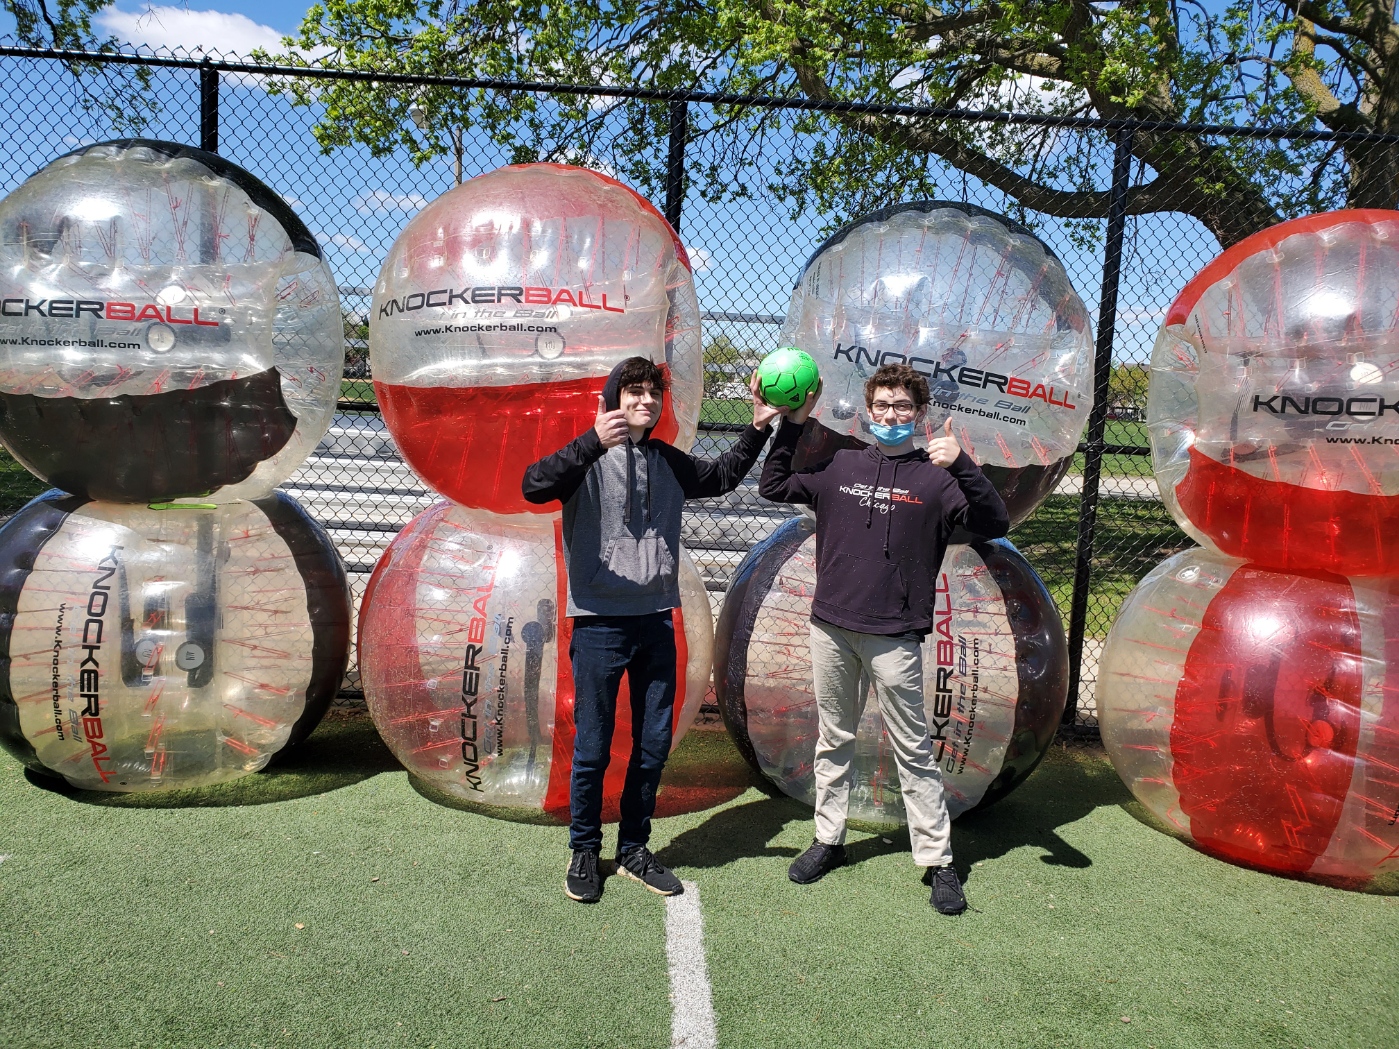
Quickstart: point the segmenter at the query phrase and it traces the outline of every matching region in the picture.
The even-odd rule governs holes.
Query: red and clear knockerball
[[[29,767],[84,789],[129,792],[166,790],[220,783],[256,771],[314,729],[340,686],[349,655],[350,597],[343,566],[325,531],[281,492],[262,500],[164,509],[94,502],[52,491],[28,503],[0,531],[0,743]]]
[[[1192,549],[1170,558],[1148,574],[1124,604],[1107,641],[1098,676],[1098,713],[1104,744],[1123,781],[1151,812],[1207,852],[1232,862],[1283,874],[1359,887],[1377,884],[1399,887],[1399,618],[1399,580],[1286,573],[1245,564],[1208,550]]]
[[[1399,211],[1351,210],[1312,216],[1276,225],[1233,245],[1189,283],[1171,306],[1153,352],[1148,417],[1155,468],[1163,499],[1186,532],[1223,552],[1268,567],[1368,575],[1399,573],[1399,338]]]
[[[525,814],[543,812],[567,822],[573,742],[573,699],[561,526],[558,516],[497,515],[440,502],[413,520],[393,541],[374,570],[360,615],[358,655],[369,711],[381,736],[405,768],[431,786],[471,804]],[[673,610],[678,667],[673,737],[677,744],[693,722],[706,691],[711,667],[712,623],[702,578],[683,549],[680,562],[681,608]],[[604,812],[616,813],[631,748],[631,716],[625,682],[618,700],[611,761],[605,780]]]
[[[935,627],[923,646],[925,711],[946,789],[949,810],[954,817],[1004,797],[1030,774],[1046,752],[1058,728],[1067,701],[1068,651],[1057,608],[1037,575],[1008,542],[948,546],[938,584]],[[809,517],[789,519],[752,550],[734,575],[719,618],[715,639],[716,693],[727,727],[750,764],[787,794],[812,805],[816,796],[813,766],[818,725],[808,634],[816,578],[815,531]],[[898,774],[875,698],[869,694],[858,728],[848,817],[868,825],[893,826],[905,823]]]
[[[403,456],[429,486],[462,505],[510,514],[554,512],[524,501],[519,487],[526,466],[566,445],[593,424],[604,380],[614,366],[630,356],[647,357],[667,370],[672,385],[654,436],[688,450],[696,431],[702,385],[700,314],[688,257],[675,232],[653,205],[617,181],[587,169],[548,164],[505,167],[469,180],[433,201],[407,225],[388,254],[375,287],[370,322],[370,354],[378,402]]]

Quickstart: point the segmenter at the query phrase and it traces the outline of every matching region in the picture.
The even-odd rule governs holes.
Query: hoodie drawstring
[[[635,482],[635,462],[633,444],[629,438],[626,442],[627,454],[627,470],[626,499],[624,509],[624,523],[630,525],[632,518],[632,501]]]
[[[887,559],[889,555],[889,546],[892,516],[892,507],[894,491],[897,478],[897,469],[900,462],[897,459],[893,460],[893,475],[891,479],[890,490],[889,510],[886,514],[886,526],[883,551],[884,555]]]
[[[634,444],[629,438],[626,443],[627,451],[627,491],[624,509],[624,523],[630,525],[632,521],[634,488],[637,482],[637,470]],[[652,471],[648,448],[642,451],[646,457],[647,473],[647,487],[643,523],[649,523],[652,516],[652,503],[650,477]]]
[[[877,468],[876,475],[873,486],[871,490],[869,502],[869,508],[867,516],[867,529],[872,526],[873,514],[873,509],[878,487],[880,475],[882,468],[883,456],[877,457]]]

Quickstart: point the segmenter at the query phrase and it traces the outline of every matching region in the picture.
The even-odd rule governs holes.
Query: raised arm
[[[792,461],[803,432],[803,425],[786,418],[780,427],[765,461],[759,484],[759,494],[766,499],[777,502],[813,505],[816,495],[814,482],[817,472],[797,472],[793,470]]]
[[[619,410],[607,411],[603,397],[599,396],[595,425],[559,451],[539,460],[527,468],[522,479],[522,493],[527,502],[541,504],[555,500],[566,502],[583,482],[588,470],[606,451],[627,438],[627,429],[623,413]]]
[[[966,452],[962,451],[956,460],[946,467],[957,483],[966,501],[965,505],[959,509],[954,525],[958,525],[974,535],[988,539],[1000,538],[1008,533],[1010,522],[1008,511],[1000,495],[976,463]]]
[[[669,445],[658,442],[658,446],[669,464],[687,499],[713,497],[725,494],[737,488],[756,461],[770,432],[769,427],[748,426],[731,448],[714,459],[702,459],[683,453]]]
[[[795,410],[783,410],[784,419],[765,462],[759,484],[759,492],[763,497],[776,502],[813,505],[816,498],[816,480],[819,476],[819,469],[797,472],[793,468],[793,459],[803,434],[804,426],[814,409],[823,385],[819,382],[816,389],[809,393],[804,404]],[[755,373],[750,382],[756,401],[760,400]]]
[[[929,441],[927,451],[930,461],[947,469],[957,483],[966,504],[951,508],[952,527],[960,526],[975,535],[990,539],[1004,537],[1009,531],[1009,516],[1003,500],[977,464],[961,447],[953,432],[952,421],[948,417],[941,435]]]
[[[527,502],[541,504],[555,500],[566,502],[583,482],[588,470],[606,451],[591,428],[560,450],[539,460],[528,467],[523,475],[522,493]]]

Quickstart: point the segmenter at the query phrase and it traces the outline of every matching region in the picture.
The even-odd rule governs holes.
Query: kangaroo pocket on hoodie
[[[676,578],[676,559],[662,536],[650,534],[640,537],[625,535],[608,541],[598,570],[587,586],[588,590],[599,595],[612,596],[638,595],[663,592]]]
[[[886,561],[869,559],[846,553],[837,553],[830,560],[829,565],[821,565],[816,598],[819,602],[865,616],[893,618],[908,609],[908,588],[900,566]],[[821,586],[820,582],[826,580],[838,585]]]

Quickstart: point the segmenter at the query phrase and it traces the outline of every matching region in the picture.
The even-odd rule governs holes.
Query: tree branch
[[[987,24],[1000,15],[999,8],[993,5],[982,9],[930,18],[924,13],[902,4],[894,4],[885,9],[889,14],[905,23],[899,34],[914,42],[924,42],[933,38]]]
[[[1377,41],[1370,39],[1367,23],[1351,18],[1337,18],[1332,16],[1326,8],[1311,0],[1294,0],[1293,8],[1299,18],[1327,30],[1332,33],[1361,39],[1373,46],[1377,46]]]
[[[1107,217],[1111,199],[1111,191],[1069,191],[1054,189],[1035,182],[937,127],[861,114],[835,114],[836,121],[857,133],[908,149],[931,153],[980,180],[1008,194],[1025,206],[1056,217],[1082,219]],[[1129,191],[1129,214],[1143,214],[1164,209],[1172,188],[1158,181]],[[794,71],[805,93],[812,99],[832,99],[833,95],[828,86],[809,63],[793,62]]]
[[[1369,130],[1372,124],[1352,105],[1343,104],[1323,81],[1313,64],[1315,49],[1315,27],[1309,20],[1299,17],[1293,36],[1292,59],[1283,68],[1295,90],[1314,107],[1318,121],[1335,130]]]
[[[1062,59],[1044,53],[1025,50],[1015,51],[999,47],[993,42],[985,42],[983,46],[983,54],[987,60],[1017,73],[1053,80],[1066,80],[1066,70]]]
[[[1129,215],[1180,209],[1198,217],[1226,246],[1278,220],[1275,210],[1246,179],[1214,159],[1214,151],[1201,143],[1138,133],[1134,153],[1152,165],[1159,175],[1152,183],[1128,190],[1127,211]],[[831,118],[851,131],[906,150],[927,152],[1014,198],[1021,205],[1055,217],[1075,219],[1106,218],[1111,201],[1111,191],[1062,190],[1043,185],[932,124],[862,114],[838,113]],[[830,101],[835,95],[811,59],[809,50],[799,40],[791,47],[790,60],[799,84],[809,98]],[[1103,113],[1105,106],[1125,115],[1137,115],[1124,106],[1093,97],[1094,105]],[[1192,185],[1223,186],[1223,191],[1182,193]],[[1086,5],[1077,4],[1080,15],[1086,17]]]

